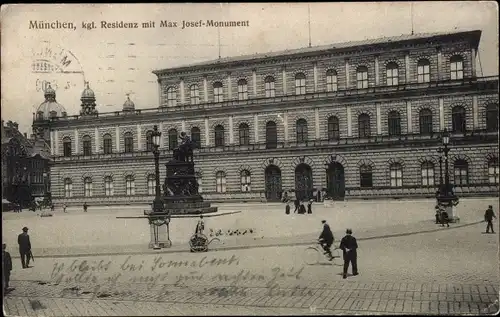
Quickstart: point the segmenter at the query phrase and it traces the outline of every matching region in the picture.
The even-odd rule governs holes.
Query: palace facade
[[[336,199],[421,196],[433,196],[445,170],[444,158],[440,169],[438,148],[442,147],[442,130],[450,131],[449,175],[458,195],[498,195],[498,77],[477,77],[476,58],[481,31],[411,35],[229,58],[152,72],[158,77],[159,106],[152,109],[139,109],[128,98],[119,112],[98,113],[94,93],[88,85],[82,93],[81,115],[69,116],[61,110],[42,110],[37,113],[32,127],[38,136],[49,140],[54,164],[51,171],[52,196],[55,201],[71,204],[120,204],[153,202],[155,183],[151,132],[156,124],[161,132],[160,161],[161,179],[165,176],[164,163],[170,159],[181,131],[186,131],[196,143],[195,160],[202,195],[209,200],[280,200],[284,191],[306,200],[315,190],[323,190]]]

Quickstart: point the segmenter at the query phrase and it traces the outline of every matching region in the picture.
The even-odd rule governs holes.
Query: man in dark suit
[[[340,249],[342,249],[343,253],[344,264],[343,269],[343,278],[346,279],[347,277],[347,272],[350,262],[352,265],[352,271],[354,276],[358,275],[357,260],[357,249],[358,247],[356,239],[352,235],[352,230],[347,228],[346,232],[346,236],[343,237],[340,244]]]
[[[332,232],[329,226],[326,222],[326,220],[322,220],[323,228],[323,230],[319,237],[319,239],[320,243],[324,250],[326,255],[328,255],[331,261],[332,258],[332,254],[330,248],[332,245],[334,241],[334,237]]]
[[[493,223],[492,225],[493,218],[496,218],[496,216],[493,211],[492,205],[489,205],[489,206],[485,213],[484,217],[486,222],[487,222],[486,233],[489,233],[489,229],[491,228],[492,233],[495,233],[493,227]]]
[[[11,258],[10,253],[6,251],[6,245],[7,244],[3,243],[3,254],[2,258],[3,266],[3,282],[4,292],[8,290],[10,278],[10,273],[12,269],[12,262]]]
[[[28,233],[28,229],[29,228],[25,227],[22,229],[24,233],[19,234],[18,238],[19,250],[21,258],[22,266],[24,268],[28,268],[29,266],[30,257],[31,253],[31,246],[30,239]]]

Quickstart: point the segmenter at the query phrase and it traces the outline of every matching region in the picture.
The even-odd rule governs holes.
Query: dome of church
[[[123,105],[123,111],[131,111],[135,109],[135,106],[134,101],[133,103],[127,95],[127,99]]]
[[[56,94],[54,88],[53,90],[50,85],[45,89],[44,95],[46,100],[38,106],[36,114],[36,120],[47,120],[54,117],[66,117],[67,113],[64,107],[56,101]]]
[[[95,95],[92,89],[89,88],[89,84],[90,83],[86,82],[86,87],[82,93],[81,98],[82,99],[94,99],[95,101]]]

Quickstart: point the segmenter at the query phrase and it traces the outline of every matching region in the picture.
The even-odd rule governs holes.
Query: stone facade
[[[49,128],[55,165],[51,174],[52,196],[62,202],[99,204],[152,202],[151,185],[147,178],[154,173],[153,154],[147,150],[147,134],[156,123],[162,133],[160,148],[162,165],[172,155],[168,149],[171,132],[191,131],[197,127],[200,132],[200,148],[194,152],[202,194],[206,199],[219,200],[233,199],[260,200],[280,198],[274,192],[279,191],[324,189],[346,198],[432,196],[439,182],[438,149],[441,145],[441,133],[445,128],[451,132],[449,163],[451,179],[461,194],[498,194],[498,122],[494,128],[487,116],[498,114],[498,78],[476,78],[474,58],[481,32],[473,31],[436,36],[418,36],[352,45],[342,45],[337,49],[314,48],[246,58],[230,58],[223,61],[157,71],[159,90],[159,108],[109,113],[53,119],[44,123]],[[421,110],[431,110],[432,133],[421,133]],[[369,116],[370,136],[360,136],[358,117],[363,114]],[[370,166],[372,185],[360,184],[360,166]],[[386,68],[388,64],[397,65],[396,84],[388,85]],[[327,119],[334,116],[338,119],[339,138],[332,138]],[[368,87],[358,90],[359,69],[366,66]],[[92,145],[92,155],[82,156],[82,139],[89,135]],[[270,122],[275,123],[277,143],[269,149],[270,131],[265,126]],[[124,136],[127,132],[133,136],[133,153],[124,153]],[[112,138],[112,154],[103,154],[103,138],[108,133]],[[105,176],[112,176],[113,196],[106,196],[104,181]],[[424,182],[422,167],[426,161],[434,166],[430,176]],[[72,153],[68,158],[63,156],[64,137],[71,141]],[[222,102],[214,101],[215,83],[222,84]],[[330,177],[332,162],[341,167],[343,176]],[[92,181],[92,197],[85,197],[84,178]],[[281,178],[271,178],[268,166],[279,167]],[[459,119],[452,109],[463,109],[466,115]],[[328,177],[341,186],[335,190],[327,182]],[[337,84],[337,90],[330,91],[328,83],[333,81]],[[428,72],[419,66],[424,59],[428,62]],[[336,78],[326,78],[329,70],[335,70]],[[389,119],[389,113],[398,113],[399,120]],[[191,98],[192,85],[196,85],[196,99]],[[134,195],[128,195],[126,187],[134,186]],[[270,87],[274,90],[274,97],[265,97],[269,92]],[[247,85],[238,87],[239,80],[245,80]],[[295,172],[299,165],[308,172]],[[221,139],[222,145],[216,147],[216,137]],[[420,80],[423,71],[429,80]],[[456,162],[462,162],[462,167],[455,169]],[[398,166],[398,171],[391,173],[391,167]],[[224,129],[217,137],[215,129]],[[461,173],[461,178],[454,179],[455,173]],[[243,180],[242,172],[251,175]],[[161,164],[161,180],[165,177]],[[273,85],[265,81],[272,77]],[[466,129],[457,129],[462,123]],[[305,93],[300,92],[303,82]],[[397,132],[390,130],[396,125]],[[298,122],[307,123],[299,127]]]

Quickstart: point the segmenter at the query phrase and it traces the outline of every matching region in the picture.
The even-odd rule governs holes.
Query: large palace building
[[[153,200],[155,184],[151,132],[156,124],[162,133],[160,149],[161,179],[166,175],[163,164],[171,158],[171,149],[177,146],[180,131],[186,131],[196,143],[195,160],[200,188],[206,200],[279,200],[285,192],[304,200],[317,190],[337,199],[434,196],[445,166],[439,164],[442,130],[450,131],[449,175],[458,195],[498,195],[498,77],[477,77],[476,57],[482,31],[452,33],[411,35],[228,58],[181,67],[154,71],[158,78],[159,106],[151,109],[138,109],[130,99],[125,100],[122,111],[98,114],[94,93],[87,85],[81,96],[81,113],[71,117],[58,107],[38,112],[33,123],[34,132],[50,142],[54,163],[50,175],[53,200],[70,204],[108,204],[149,203]],[[46,97],[55,102],[55,94],[50,90]]]

